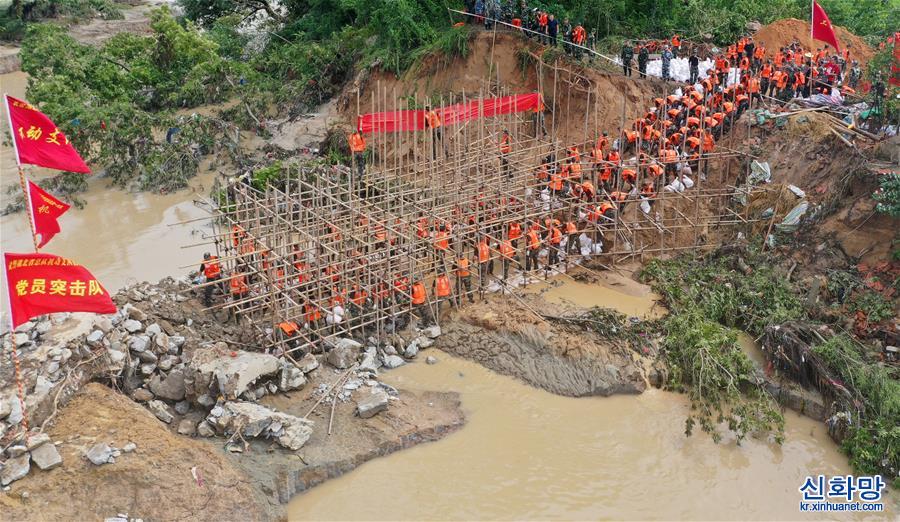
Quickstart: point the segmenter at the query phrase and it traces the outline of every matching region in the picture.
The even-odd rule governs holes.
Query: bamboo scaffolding
[[[626,202],[615,202],[616,216],[589,219],[597,202],[571,193],[551,194],[537,174],[544,167],[554,172],[568,162],[568,147],[588,152],[598,137],[599,95],[593,82],[574,71],[538,60],[535,64],[538,81],[552,118],[548,132],[541,115],[534,114],[534,133],[529,132],[531,112],[485,118],[482,99],[510,94],[500,83],[499,71],[492,67],[478,92],[429,96],[426,103],[433,106],[469,103],[478,95],[478,117],[452,129],[372,135],[365,176],[359,179],[355,162],[349,169],[290,165],[282,182],[258,189],[239,179],[225,186],[213,216],[189,221],[211,220],[212,232],[194,246],[213,244],[224,274],[221,280],[195,284],[194,289],[226,284],[234,278],[246,278],[249,291],[210,306],[207,310],[231,310],[254,330],[262,347],[287,353],[318,350],[339,337],[374,337],[381,341],[411,320],[440,323],[442,302],[459,309],[465,299],[496,290],[517,298],[511,281],[527,285],[539,271],[526,271],[525,235],[518,241],[511,259],[501,255],[500,244],[507,240],[510,223],[540,227],[544,278],[552,274],[568,278],[573,240],[578,248],[582,234],[604,240],[603,253],[588,260],[608,268],[633,257],[710,247],[708,230],[745,229],[758,221],[729,208],[728,203],[739,191],[736,186],[708,187],[701,182],[710,161],[747,156],[733,149],[699,154],[696,186],[681,193],[658,189],[652,197],[638,197],[636,186],[649,178],[646,169],[658,159],[643,156],[643,150],[659,143],[636,143],[635,156],[619,160],[612,190],[625,190],[618,174],[623,167],[635,168],[639,175]],[[561,107],[571,109],[573,92],[588,99],[583,121],[566,130],[556,119]],[[377,83],[371,94],[371,111],[384,112],[402,107],[396,93]],[[547,221],[552,219],[574,223],[564,247],[549,244]],[[569,186],[598,181],[596,167],[579,153],[574,162],[581,166],[580,176],[566,181]],[[470,259],[471,285],[463,288],[457,275],[458,259]],[[434,295],[436,279],[444,274],[451,280],[451,294],[441,298]],[[424,284],[428,296],[422,306],[413,305],[412,283]],[[499,143],[503,129],[509,130],[514,150],[500,154]],[[293,336],[280,335],[279,323],[295,322],[300,330]],[[678,246],[675,236],[683,231],[694,232],[694,244]],[[488,259],[480,263],[477,245],[486,241]],[[629,106],[623,93],[621,126],[624,130]],[[441,245],[441,225],[449,224],[446,249]],[[494,273],[494,263],[513,272],[506,278]],[[638,208],[645,200],[656,213],[654,217]],[[551,268],[544,254],[565,260]],[[564,145],[558,133],[581,132],[581,137],[566,136]],[[412,103],[419,108],[419,94],[413,94]],[[596,184],[600,198],[610,195]],[[582,263],[578,270],[595,271]],[[357,93],[357,112],[362,94]]]

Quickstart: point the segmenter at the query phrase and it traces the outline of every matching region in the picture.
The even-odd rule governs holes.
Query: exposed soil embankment
[[[800,239],[809,240],[811,244],[796,251],[813,264],[821,261],[821,245],[828,239],[844,252],[844,262],[857,258],[871,265],[889,258],[892,250],[891,240],[897,238],[896,219],[875,210],[876,202],[872,197],[879,184],[878,164],[894,164],[900,139],[893,137],[877,143],[866,140],[856,140],[855,149],[848,146],[828,130],[829,117],[815,112],[790,115],[783,126],[776,126],[770,121],[763,125],[750,127],[749,136],[745,120],[735,126],[735,140],[743,145],[742,149],[770,165],[773,183],[792,184],[803,190],[817,216],[817,223],[801,232]],[[783,217],[799,201],[792,195],[778,207],[778,217]],[[763,211],[771,202],[754,206],[753,210]]]
[[[0,496],[0,507],[4,520],[100,520],[120,513],[149,520],[266,520],[266,502],[250,481],[229,463],[222,451],[213,445],[177,435],[145,408],[103,385],[93,383],[87,385],[60,414],[57,422],[48,430],[52,440],[61,442],[57,447],[64,461],[60,467],[47,471],[32,470],[30,475],[14,484],[11,492]],[[122,448],[131,441],[137,448],[116,458],[116,463],[96,466],[82,456],[89,447],[101,442]],[[202,481],[193,478],[191,469]]]
[[[783,47],[787,47],[797,40],[806,49],[816,49],[823,48],[826,44],[811,38],[810,22],[793,18],[787,18],[776,21],[761,28],[754,36],[755,40],[765,44],[767,56],[771,58]],[[852,60],[858,60],[863,69],[874,54],[874,50],[860,37],[855,35],[843,27],[835,25],[834,29],[842,49],[849,48]],[[831,53],[835,52],[834,48],[830,48]]]
[[[446,351],[475,361],[499,373],[515,377],[531,385],[565,396],[584,396],[640,393],[647,389],[650,361],[624,343],[603,340],[589,332],[573,333],[548,322],[541,321],[530,311],[513,300],[500,297],[493,297],[481,303],[469,305],[443,325],[443,334],[437,341],[436,346]],[[535,296],[524,296],[522,300],[543,313],[567,313],[564,309],[548,303]]]
[[[337,106],[349,122],[355,122],[357,114],[357,87],[359,91],[359,112],[363,114],[385,110],[407,109],[406,104],[417,100],[420,105],[427,100],[442,99],[444,104],[461,103],[464,95],[470,100],[498,95],[497,84],[503,89],[503,94],[517,94],[540,91],[544,96],[546,104],[555,117],[547,116],[546,124],[549,131],[552,120],[558,138],[565,143],[582,141],[599,130],[606,130],[612,135],[617,134],[623,119],[627,122],[645,113],[650,100],[663,94],[667,87],[660,81],[636,79],[561,62],[558,69],[529,60],[523,71],[521,57],[528,50],[540,56],[543,49],[513,33],[477,32],[470,41],[468,57],[454,59],[448,65],[443,56],[425,57],[420,64],[399,77],[390,72],[376,71],[362,75],[346,89]],[[590,80],[591,86],[583,78]]]

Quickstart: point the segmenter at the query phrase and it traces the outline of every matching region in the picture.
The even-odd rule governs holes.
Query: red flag
[[[61,231],[57,219],[71,207],[69,205],[58,200],[46,192],[33,182],[29,180],[27,181],[28,193],[28,203],[31,214],[34,227],[34,233],[40,236],[41,240],[37,247],[41,248],[55,235]]]
[[[87,269],[68,259],[50,254],[38,253],[21,254],[13,253],[4,253],[4,270],[6,275],[12,330],[33,317],[53,312],[91,312],[104,314],[116,312],[116,307],[109,294]]]
[[[833,46],[836,50],[840,50],[838,41],[832,25],[826,13],[816,1],[812,0],[812,11],[811,34],[813,39],[825,42]]]
[[[89,169],[67,138],[48,117],[26,102],[6,95],[6,102],[13,142],[19,164],[31,164],[59,170],[82,173],[91,173]]]

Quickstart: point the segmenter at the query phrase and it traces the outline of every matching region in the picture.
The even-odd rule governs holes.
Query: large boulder
[[[174,416],[170,407],[160,400],[152,400],[147,403],[148,409],[160,420],[165,423],[169,424],[174,420]]]
[[[303,372],[292,364],[284,363],[282,368],[278,385],[278,389],[284,392],[300,388],[307,382]]]
[[[258,404],[249,402],[228,402],[213,408],[205,421],[220,434],[231,435],[238,429],[244,437],[261,437],[275,440],[282,446],[291,450],[298,450],[305,444],[312,434],[313,421],[280,412],[276,412]]]
[[[0,485],[6,486],[12,482],[25,477],[30,470],[30,455],[26,452],[16,457],[7,459],[0,471]]]
[[[357,409],[358,415],[362,418],[368,418],[372,417],[378,413],[387,409],[388,405],[388,395],[384,392],[380,390],[374,390],[369,395],[364,394],[362,398],[357,401]]]
[[[35,464],[42,470],[50,470],[62,464],[62,459],[55,445],[51,443],[45,443],[36,448],[31,451],[31,457]]]
[[[403,358],[397,355],[384,355],[383,360],[384,366],[389,369],[393,369],[403,365],[405,362]]]
[[[184,372],[176,369],[171,371],[165,378],[158,374],[154,374],[149,383],[149,389],[156,397],[174,401],[182,401],[185,397],[185,385]]]
[[[304,357],[300,359],[297,363],[298,368],[306,375],[319,367],[319,362],[315,355],[311,353],[307,353]]]
[[[327,358],[327,362],[336,368],[341,369],[349,368],[355,363],[362,345],[354,340],[345,338],[338,340],[328,354]]]
[[[282,362],[272,355],[242,351],[230,352],[226,355],[222,354],[215,348],[204,348],[196,351],[188,366],[187,376],[192,383],[192,392],[188,395],[192,400],[211,391],[213,396],[220,394],[229,399],[235,399],[251,389],[256,382],[265,377],[274,377],[282,368]]]

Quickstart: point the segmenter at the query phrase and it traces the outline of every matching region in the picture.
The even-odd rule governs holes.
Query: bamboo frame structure
[[[585,152],[593,147],[599,122],[596,86],[587,78],[562,67],[537,61],[535,65],[539,88],[545,96],[552,119],[548,129],[541,114],[529,112],[479,118],[435,132],[431,130],[371,135],[365,177],[360,180],[355,167],[289,164],[282,180],[257,189],[244,178],[230,182],[221,191],[213,222],[212,240],[225,275],[223,281],[197,285],[223,285],[227,294],[228,278],[245,275],[250,292],[210,307],[231,309],[254,329],[265,348],[286,351],[317,351],[341,337],[368,338],[383,342],[415,318],[425,323],[440,321],[442,306],[458,307],[489,292],[513,293],[542,277],[564,273],[574,259],[610,267],[632,258],[713,247],[712,231],[746,230],[756,221],[730,208],[731,199],[743,192],[731,185],[708,186],[698,176],[694,187],[683,192],[661,190],[665,179],[657,180],[658,194],[646,199],[636,189],[649,176],[647,168],[653,161],[638,155],[621,163],[640,172],[627,201],[616,204],[615,217],[599,216],[593,210],[608,194],[597,182],[596,165],[579,153],[580,175],[567,179],[567,188],[592,180],[599,192],[592,201],[570,192],[550,193],[539,171],[566,163],[571,146]],[[556,117],[574,90],[588,100],[580,139],[572,139],[570,125],[561,145],[561,126]],[[541,228],[543,257],[555,253],[562,260],[551,268],[544,259],[539,270],[525,271],[526,232],[530,225]],[[496,70],[497,76],[487,79],[478,93],[456,93],[428,101],[437,107],[507,94]],[[401,98],[378,83],[370,94],[370,109],[379,112],[400,109],[403,100],[420,108],[418,96]],[[548,228],[553,220],[576,223],[577,232],[556,246],[548,241]],[[521,224],[524,231],[512,259],[501,256],[500,246],[513,222]],[[602,255],[568,255],[569,243],[583,236],[603,245]],[[438,275],[447,275],[453,284],[450,297],[436,298],[433,284]],[[743,154],[729,150],[701,155],[698,165],[738,157]],[[424,305],[412,305],[410,289],[414,281],[425,284],[428,296]],[[457,274],[457,260],[464,257],[470,260],[470,287]],[[450,226],[447,249],[437,248],[437,229],[443,225]],[[512,136],[512,152],[500,153],[499,140],[504,128]],[[486,239],[491,261],[479,264],[476,245]],[[277,325],[291,321],[300,328],[292,335],[282,335]],[[627,101],[622,93],[622,129],[626,128]],[[615,176],[612,190],[621,190],[625,185]],[[640,210],[642,203],[651,205],[650,213]],[[638,140],[634,150],[642,151],[645,145]]]

